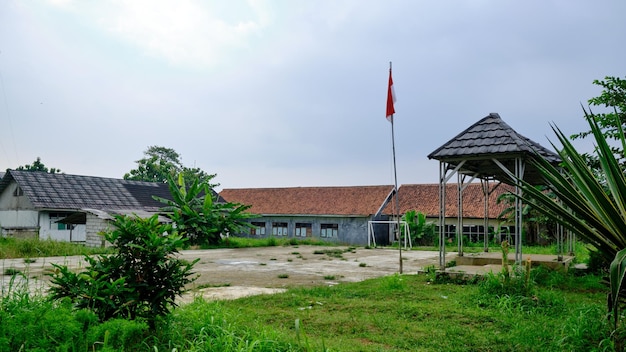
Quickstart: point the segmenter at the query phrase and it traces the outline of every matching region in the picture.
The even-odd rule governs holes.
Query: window
[[[445,225],[444,226],[444,237],[447,238],[454,238],[456,235],[456,225],[447,224]],[[439,234],[440,228],[439,226],[436,226],[436,231],[437,235]]]
[[[266,226],[265,222],[251,222],[251,225],[254,226],[254,227],[250,229],[250,234],[253,235],[265,235],[266,233]]]
[[[310,223],[296,223],[295,228],[295,236],[300,237],[310,237],[312,234],[312,224]]]
[[[333,237],[337,237],[338,233],[338,224],[321,224],[321,237],[325,237],[328,238]]]
[[[288,232],[288,224],[284,222],[276,222],[272,223],[272,235],[277,236],[287,236]]]
[[[484,226],[478,225],[464,225],[463,228],[463,235],[468,237],[466,238],[471,242],[478,242],[484,239]]]
[[[70,230],[72,229],[71,224],[67,224],[56,222],[65,218],[71,214],[67,213],[49,213],[50,225],[50,229],[53,230]]]
[[[22,187],[17,186],[13,193],[13,196],[17,197],[25,195],[24,194],[24,193],[22,189],[20,188]]]

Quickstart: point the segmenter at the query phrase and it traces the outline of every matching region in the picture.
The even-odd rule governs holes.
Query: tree
[[[91,309],[104,321],[112,318],[145,319],[153,329],[156,319],[169,313],[170,306],[176,306],[175,299],[184,291],[184,286],[196,279],[191,277],[193,265],[199,260],[187,262],[174,256],[186,240],[174,231],[171,225],[159,223],[158,214],[146,219],[135,217],[116,216],[114,220],[115,230],[104,234],[106,240],[110,242],[116,250],[114,254],[91,257],[86,255],[87,268],[81,272],[76,273],[65,266],[53,264],[55,271],[52,275],[52,285],[50,289],[50,298],[55,299],[69,298],[75,305],[77,309]]]
[[[35,161],[31,165],[27,164],[23,166],[20,166],[15,170],[26,171],[48,172],[52,174],[61,172],[61,170],[56,168],[52,168],[48,169],[41,161],[41,157],[37,157]]]
[[[137,168],[132,170],[124,175],[123,178],[129,180],[135,180],[153,182],[168,183],[168,177],[175,177],[181,172],[187,180],[197,179],[201,182],[210,182],[216,175],[207,173],[200,169],[195,167],[192,168],[184,166],[181,161],[181,156],[173,149],[160,146],[150,146],[144,153],[144,158],[135,162],[138,164]],[[211,184],[211,188],[215,187],[219,184]]]
[[[547,187],[556,197],[556,201],[547,192],[524,181],[519,179],[523,192],[520,199],[533,207],[552,220],[559,223],[596,248],[599,254],[611,262],[609,274],[610,288],[608,307],[614,322],[614,328],[617,329],[620,319],[619,308],[625,293],[623,287],[626,274],[626,187],[625,166],[621,164],[606,140],[604,132],[597,117],[583,109],[597,147],[595,151],[600,169],[595,171],[587,164],[585,157],[574,148],[570,141],[556,126],[552,127],[563,148],[556,148],[562,160],[561,167],[555,167],[539,156],[531,162],[538,168]],[[620,111],[614,117],[617,134],[621,143],[622,153],[626,150],[626,138],[623,133]]]
[[[218,197],[208,182],[202,182],[198,179],[194,179],[188,189],[183,174],[179,174],[176,182],[169,176],[168,183],[172,200],[157,197],[153,198],[165,204],[163,209],[174,222],[179,233],[189,240],[189,244],[196,245],[206,245],[213,246],[219,244],[223,236],[238,232],[251,226],[246,220],[254,216],[246,212],[251,206],[227,202],[218,202]]]
[[[415,245],[434,245],[436,225],[432,222],[427,222],[425,213],[419,212],[415,210],[409,210],[403,215],[402,220],[407,222],[411,236],[412,243]],[[404,228],[402,228],[403,232]]]
[[[600,96],[589,99],[588,102],[591,106],[595,106],[607,108],[612,111],[605,113],[586,114],[585,117],[591,116],[597,123],[606,140],[620,141],[620,130],[626,129],[626,79],[621,79],[617,77],[606,76],[604,80],[594,80],[593,84],[601,86],[603,90]],[[584,153],[583,156],[594,170],[599,170],[601,167],[597,154]],[[623,149],[614,146],[610,148],[617,157],[618,161],[622,166],[626,165],[626,156]],[[593,134],[593,131],[589,130],[569,136],[572,140],[583,139]]]

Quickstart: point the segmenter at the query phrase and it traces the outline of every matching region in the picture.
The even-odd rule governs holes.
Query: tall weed
[[[18,239],[10,237],[0,237],[0,259],[23,258],[45,257],[52,256],[67,256],[111,253],[113,249],[107,248],[87,247],[81,244],[58,241],[48,239],[44,240],[36,239]]]

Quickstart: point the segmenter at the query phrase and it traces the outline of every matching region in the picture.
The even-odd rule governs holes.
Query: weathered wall
[[[14,182],[7,186],[6,190],[0,196],[0,235],[12,236],[26,238],[38,237],[39,223],[38,213],[34,208],[29,200],[25,196],[16,191],[18,185]]]
[[[49,239],[58,241],[73,242],[85,242],[86,238],[86,226],[81,224],[73,225],[74,227],[71,231],[66,225],[60,226],[56,221],[60,218],[51,219],[49,212],[43,211],[39,213],[39,221],[40,227],[39,234],[39,238],[44,240]],[[63,230],[59,228],[63,226]],[[70,213],[66,213],[68,216]]]
[[[110,246],[111,244],[105,241],[104,237],[99,233],[110,231],[113,225],[107,220],[100,218],[93,214],[87,212],[86,217],[86,240],[85,245],[91,247],[101,247]]]
[[[353,245],[367,245],[368,225],[369,217],[335,217],[329,216],[325,217],[297,216],[267,216],[253,219],[249,222],[265,222],[265,235],[250,235],[249,233],[237,234],[237,236],[263,238],[272,236],[281,238],[294,238],[303,239],[304,237],[295,237],[296,227],[296,223],[311,223],[311,236],[306,238],[308,238]],[[337,224],[338,228],[337,237],[321,237],[321,231],[322,224]],[[272,235],[272,223],[287,223],[287,235]]]

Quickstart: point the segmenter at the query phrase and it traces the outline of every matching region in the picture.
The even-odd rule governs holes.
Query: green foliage
[[[610,261],[607,260],[606,257],[596,250],[590,251],[587,263],[588,271],[595,274],[608,273],[610,265]]]
[[[153,197],[166,205],[163,209],[176,225],[177,231],[188,240],[189,245],[199,245],[214,246],[220,243],[222,236],[227,236],[231,233],[237,233],[251,226],[246,220],[253,216],[246,212],[251,206],[227,202],[217,202],[217,195],[212,191],[211,186],[205,182],[200,183],[198,179],[194,179],[191,185],[187,187],[183,174],[179,174],[177,182],[170,176],[168,182],[172,200],[157,197]]]
[[[47,257],[52,256],[67,256],[80,255],[108,253],[112,251],[107,248],[91,247],[87,247],[81,244],[71,243],[48,239],[44,240],[36,239],[20,239],[8,237],[0,237],[0,259],[21,258]]]
[[[183,174],[186,180],[198,180],[199,183],[207,183],[213,188],[218,184],[211,184],[211,180],[217,175],[209,174],[198,168],[194,167],[192,168],[184,166],[181,161],[181,156],[173,149],[160,146],[150,146],[144,153],[144,158],[137,161],[137,169],[134,169],[124,175],[123,179],[143,181],[166,183],[170,177],[174,177],[179,174]]]
[[[16,170],[24,171],[28,171],[43,172],[54,174],[55,173],[61,173],[61,170],[56,168],[48,168],[41,162],[41,158],[37,157],[35,161],[31,164],[27,164],[23,166],[19,166]]]
[[[106,240],[112,243],[117,252],[113,254],[94,257],[86,256],[88,266],[84,271],[76,273],[64,266],[53,264],[55,271],[52,275],[52,285],[49,296],[53,299],[70,298],[79,309],[92,309],[102,321],[118,317],[133,319],[144,318],[153,326],[155,319],[168,313],[170,306],[175,305],[175,298],[183,292],[185,285],[193,281],[190,277],[193,264],[198,260],[189,263],[174,257],[178,250],[186,241],[178,235],[174,234],[170,225],[160,224],[157,216],[146,219],[116,216],[114,223],[116,229],[104,235]]]
[[[432,284],[426,275],[394,275],[361,282],[290,290],[284,294],[255,296],[231,301],[205,301],[199,298],[175,309],[152,329],[141,320],[112,319],[102,323],[91,310],[75,310],[70,300],[51,301],[39,296],[34,297],[18,293],[0,298],[0,351],[242,351],[349,351],[410,351],[418,349],[428,351],[553,351],[618,350],[609,338],[611,331],[603,309],[604,296],[593,292],[571,291],[572,286],[559,289],[536,287],[537,300],[507,295],[498,297],[480,292],[479,285]]]
[[[622,137],[620,130],[626,129],[626,79],[622,79],[618,77],[612,77],[608,76],[603,80],[594,80],[593,84],[597,85],[603,88],[601,95],[597,97],[592,98],[588,101],[591,106],[596,106],[608,108],[610,112],[604,113],[597,113],[592,116],[594,120],[598,125],[603,136],[606,140],[620,141]],[[601,165],[599,155],[589,154],[582,154],[583,158],[585,159],[592,170],[601,170]],[[611,151],[616,157],[622,167],[626,167],[626,157],[623,150],[618,147],[611,147]],[[582,139],[595,134],[592,130],[589,130],[571,135],[570,139]],[[586,118],[590,117],[585,113]],[[601,172],[597,175],[601,176]]]
[[[419,212],[415,210],[408,210],[403,216],[402,220],[407,222],[411,236],[412,244],[420,246],[425,245],[433,245],[435,240],[435,234],[436,226],[434,222],[427,222],[425,213]]]
[[[523,196],[522,200],[530,204],[549,218],[560,223],[565,227],[596,248],[605,259],[612,262],[610,269],[610,297],[608,301],[608,307],[612,314],[616,329],[620,318],[618,310],[620,299],[623,295],[624,273],[626,269],[626,203],[626,179],[624,175],[625,169],[618,162],[612,150],[608,144],[596,118],[585,111],[592,132],[597,146],[596,150],[602,171],[593,170],[588,166],[584,157],[576,150],[568,139],[557,127],[552,127],[563,147],[558,152],[562,160],[561,168],[556,167],[539,157],[532,162],[539,169],[548,188],[557,196],[557,203],[545,193],[531,185],[522,181]],[[621,128],[621,122],[616,122],[616,127],[621,137],[621,149],[626,151],[626,139]],[[599,171],[602,176],[597,176]]]
[[[107,351],[122,351],[135,346],[139,347],[143,341],[149,334],[149,326],[143,321],[122,319],[121,318],[108,320],[99,324],[94,324],[88,331],[87,341],[94,341],[93,346],[101,346],[102,350]]]

